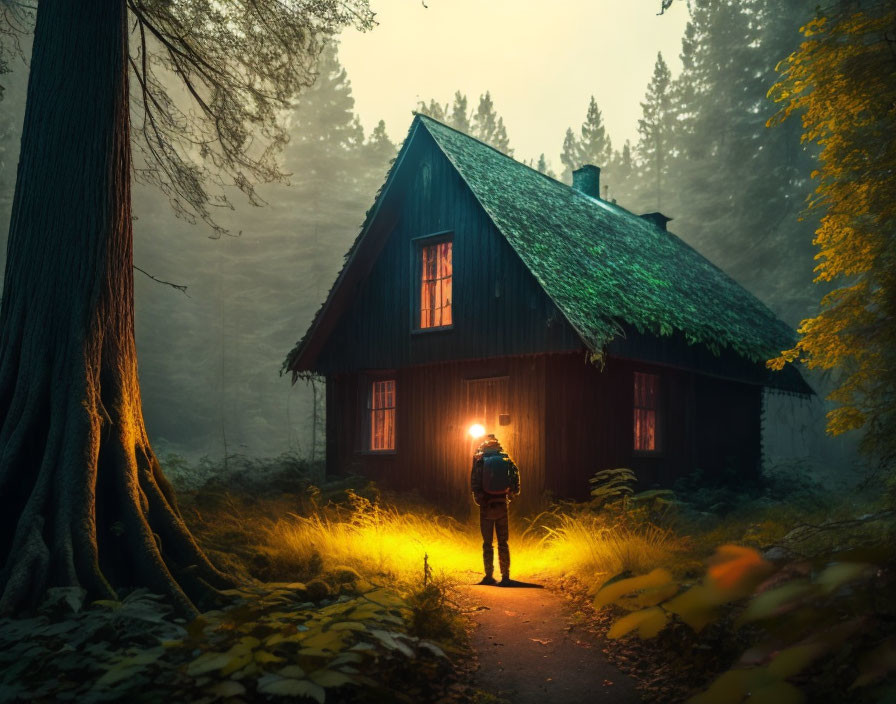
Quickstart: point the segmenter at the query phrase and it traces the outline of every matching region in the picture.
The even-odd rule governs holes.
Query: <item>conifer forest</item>
[[[549,5],[531,0],[232,0],[0,0],[0,231],[3,235],[0,313],[0,702],[314,702],[815,704],[896,702],[896,68],[896,4],[888,0],[567,0]]]

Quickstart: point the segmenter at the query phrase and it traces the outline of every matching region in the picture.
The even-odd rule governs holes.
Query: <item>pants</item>
[[[499,565],[502,576],[509,576],[510,562],[508,539],[509,531],[507,507],[496,517],[485,517],[489,515],[494,516],[494,512],[488,511],[483,507],[480,513],[480,525],[483,542],[483,558],[485,575],[493,575],[494,568],[493,533],[497,535]]]

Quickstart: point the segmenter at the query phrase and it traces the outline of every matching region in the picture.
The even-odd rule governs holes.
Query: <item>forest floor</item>
[[[753,688],[774,688],[779,701],[826,703],[896,701],[896,616],[890,595],[896,582],[896,511],[871,504],[816,503],[800,509],[795,491],[773,503],[762,497],[719,517],[692,508],[698,502],[717,507],[721,492],[689,493],[690,505],[654,517],[642,509],[617,512],[589,504],[559,504],[533,517],[518,517],[510,531],[515,575],[535,586],[491,587],[476,585],[481,557],[475,521],[448,517],[413,495],[388,496],[359,478],[315,486],[290,465],[272,479],[248,465],[227,482],[219,478],[178,492],[184,519],[212,560],[243,586],[223,594],[219,603],[199,605],[203,615],[191,621],[176,618],[162,598],[140,589],[113,601],[92,601],[80,588],[55,588],[35,612],[0,621],[0,702],[115,701],[251,702],[292,700],[325,704],[491,704],[594,701],[678,703],[713,688],[712,701],[740,702]],[[741,591],[720,601],[708,587],[720,573]]]
[[[460,599],[476,624],[471,641],[478,660],[478,667],[473,678],[476,689],[493,697],[493,701],[520,704],[541,704],[547,700],[555,704],[578,704],[585,701],[624,704],[641,701],[634,682],[612,665],[603,652],[607,643],[584,628],[570,622],[568,606],[563,597],[534,580],[530,583],[521,581],[510,587],[472,585],[460,587]]]

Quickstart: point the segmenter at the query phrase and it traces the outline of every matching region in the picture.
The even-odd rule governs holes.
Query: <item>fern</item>
[[[623,510],[627,509],[629,499],[634,493],[633,485],[638,481],[632,469],[621,468],[598,471],[588,482],[593,485],[591,490],[592,502],[596,507],[604,507],[618,502]]]

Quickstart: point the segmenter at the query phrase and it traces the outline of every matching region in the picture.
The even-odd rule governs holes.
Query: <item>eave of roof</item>
[[[314,359],[308,359],[310,344],[331,312],[336,295],[355,261],[360,245],[376,220],[387,197],[406,154],[409,149],[420,122],[415,118],[399,151],[389,168],[384,182],[376,196],[373,204],[367,212],[359,233],[345,257],[344,263],[324,302],[315,314],[311,324],[305,334],[288,354],[281,368],[281,373],[291,371],[293,384],[304,371],[311,369]]]

